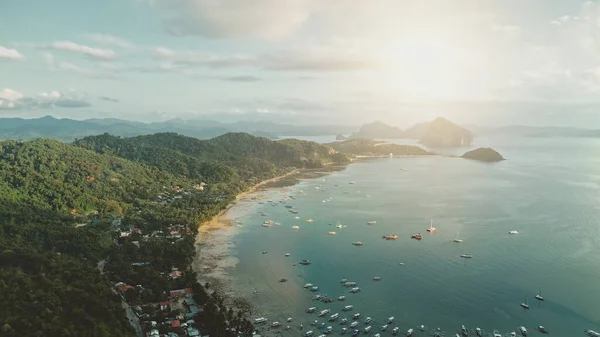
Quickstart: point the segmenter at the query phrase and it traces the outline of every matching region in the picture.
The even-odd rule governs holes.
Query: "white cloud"
[[[0,109],[47,109],[60,107],[61,108],[78,108],[91,106],[88,95],[84,92],[80,92],[73,90],[62,92],[55,90],[40,93],[34,96],[26,96],[12,89],[5,88],[0,93]]]
[[[21,60],[25,58],[18,50],[14,49],[7,48],[3,46],[0,46],[0,60],[4,59],[11,60]]]
[[[269,70],[280,71],[347,71],[378,68],[381,62],[371,55],[360,50],[348,49],[338,45],[323,45],[321,46],[308,46],[282,50],[256,55],[247,54],[231,55],[219,55],[195,51],[175,51],[162,47],[156,48],[154,52],[156,57],[164,61],[170,62],[171,69],[178,70],[184,67],[204,66],[214,68],[243,67],[252,67]]]
[[[74,42],[70,41],[56,41],[51,44],[47,47],[56,50],[67,51],[82,54],[94,59],[108,60],[115,59],[117,55],[113,50],[109,49],[94,48],[84,45],[78,44]]]
[[[63,71],[70,72],[87,77],[91,78],[100,79],[117,79],[113,74],[95,70],[82,67],[72,63],[68,62],[57,62],[55,58],[52,54],[48,53],[44,55],[45,62],[47,65],[49,70],[56,71]],[[101,63],[102,68],[110,70],[116,70],[115,65],[110,68],[103,63]]]
[[[118,47],[123,48],[133,48],[133,43],[124,39],[112,35],[106,34],[90,34],[92,35],[87,35],[88,39],[102,45],[109,45]]]
[[[253,37],[278,38],[293,32],[309,19],[318,1],[312,0],[185,0],[159,0],[160,3],[172,11],[174,15],[171,19],[165,21],[167,31],[175,35],[198,35],[213,38]]]

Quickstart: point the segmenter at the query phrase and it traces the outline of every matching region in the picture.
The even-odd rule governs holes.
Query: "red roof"
[[[162,306],[168,306],[170,302],[168,301],[162,301],[164,302],[159,302],[159,305]]]
[[[179,320],[175,320],[171,322],[171,324],[172,328],[176,328],[180,327],[180,322]]]

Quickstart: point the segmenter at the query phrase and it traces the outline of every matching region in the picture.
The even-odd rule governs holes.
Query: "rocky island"
[[[501,154],[493,149],[489,148],[479,148],[465,153],[461,156],[463,158],[482,161],[487,162],[494,162],[503,161],[504,159]]]
[[[470,131],[455,124],[442,117],[438,117],[434,121],[430,122],[427,129],[420,139],[420,143],[429,147],[451,147],[470,146],[473,142],[473,135]]]

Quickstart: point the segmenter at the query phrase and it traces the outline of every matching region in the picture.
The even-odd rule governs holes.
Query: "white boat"
[[[372,328],[370,325],[366,327],[365,327],[363,331],[365,332],[363,333],[369,333]]]
[[[393,317],[389,317],[388,319],[388,323],[392,323],[395,319],[395,317],[391,316]]]
[[[351,289],[350,292],[352,293],[356,293],[360,292],[360,288],[359,287],[355,287]]]
[[[494,337],[502,337],[502,335],[496,331],[494,331],[493,336]]]
[[[374,279],[372,280],[376,281],[380,281],[381,279],[382,278],[377,276],[372,278]]]
[[[407,330],[406,335],[408,337],[408,336],[412,336],[413,334],[413,329],[411,328]]]
[[[463,258],[468,259],[472,258],[472,255],[470,254],[461,254],[460,257]]]
[[[346,299],[346,297],[344,296],[340,296],[339,298],[338,296],[338,301],[345,301]]]
[[[357,313],[353,315],[353,319],[355,320],[359,319],[361,315],[360,313]]]
[[[374,335],[374,337],[378,337],[382,336],[378,333]]]
[[[540,301],[544,301],[544,297],[540,294],[542,293],[541,291],[541,287],[539,290],[539,294],[536,295],[535,298],[536,299]]]
[[[287,322],[290,322],[294,319],[292,317],[288,317],[287,320]]]
[[[342,224],[338,224],[337,226],[336,224],[336,228],[343,228],[343,225]]]
[[[309,337],[313,335],[313,331],[311,330],[310,330],[305,333],[304,334],[305,337]]]
[[[430,226],[427,230],[427,232],[434,233],[432,232],[436,232],[436,228],[434,227],[433,226],[433,220],[431,220]]]
[[[303,287],[308,289],[309,288],[313,287],[313,284],[312,283],[308,283],[303,286]]]
[[[523,309],[528,310],[530,308],[527,302],[527,298],[525,298],[525,302],[520,304],[520,305]]]
[[[296,225],[291,227],[293,229],[299,229],[300,227]]]
[[[311,223],[314,221],[311,219],[307,219],[306,221],[307,223]]]
[[[338,319],[339,317],[339,313],[334,313],[336,314],[331,315],[329,319],[329,321],[334,321]]]
[[[328,235],[336,235],[337,233],[333,231],[328,232]]]
[[[516,331],[515,333],[514,331],[510,333],[510,336],[512,337],[516,337]]]
[[[600,333],[593,330],[585,330],[585,334],[590,337],[600,337]]]
[[[388,327],[388,325],[384,325],[381,327],[381,331],[386,331]]]
[[[392,330],[392,334],[395,335],[399,332],[399,328],[398,327],[394,327]]]
[[[326,310],[322,310],[319,314],[318,316],[320,317],[327,316],[325,315],[329,314],[330,310],[328,309],[324,309]]]
[[[352,328],[357,327],[359,324],[359,322],[355,321],[351,323],[350,326]]]
[[[352,305],[348,305],[344,307],[343,310],[344,311],[350,311],[354,308],[353,307]]]
[[[526,336],[528,335],[528,331],[527,330],[524,326],[520,326],[518,329],[520,333],[522,336]]]
[[[289,253],[286,253],[285,256],[288,257],[292,254]]]
[[[294,218],[295,220],[299,220],[301,218],[299,216],[295,216]],[[300,227],[296,226],[297,227],[299,228]]]
[[[520,233],[516,230],[513,230],[509,231],[509,234],[518,234]]]
[[[275,327],[273,328],[281,326],[281,323],[277,322],[273,322],[271,325],[271,327]]]
[[[459,239],[459,233],[458,230],[455,238],[453,241],[456,243],[460,243],[464,241],[461,239]]]
[[[267,318],[263,317],[258,317],[260,318],[256,318],[254,321],[255,324],[259,324],[267,322]]]
[[[343,318],[340,322],[341,325],[345,324],[349,321],[348,318]]]
[[[327,334],[332,332],[333,331],[333,327],[332,326],[328,326],[325,330],[326,335]]]
[[[477,335],[477,336],[482,337],[483,337],[483,333],[481,329],[477,327],[475,330],[475,331]]]
[[[342,327],[341,332],[342,335],[346,333],[348,329],[347,328],[343,328]]]
[[[366,223],[369,225],[374,225],[378,222],[374,221],[370,221]]]
[[[466,325],[462,325],[461,328],[461,333],[463,336],[467,336],[468,334],[468,329],[464,326]]]
[[[372,320],[372,318],[371,317],[367,317],[365,320],[365,324],[369,324]]]
[[[540,333],[544,334],[548,334],[549,333],[547,329],[543,326],[542,327],[541,325],[537,327],[537,329]]]

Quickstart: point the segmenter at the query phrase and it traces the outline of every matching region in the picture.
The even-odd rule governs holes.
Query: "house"
[[[174,328],[179,328],[181,326],[181,322],[178,320],[175,320],[171,321],[171,327]]]
[[[162,301],[164,302],[159,302],[159,306],[160,310],[163,310],[164,311],[168,309],[170,302],[166,301]]]
[[[130,236],[131,232],[129,232],[121,231],[120,233],[120,237],[126,237]]]
[[[186,294],[192,294],[192,292],[191,288],[186,288],[184,289],[171,290],[170,292],[170,296],[171,298],[174,297],[182,296]]]
[[[178,268],[173,268],[169,276],[172,279],[176,279],[182,276],[182,272],[177,269]]]
[[[123,293],[124,293],[128,290],[134,288],[130,285],[123,285],[119,287],[119,291]]]

